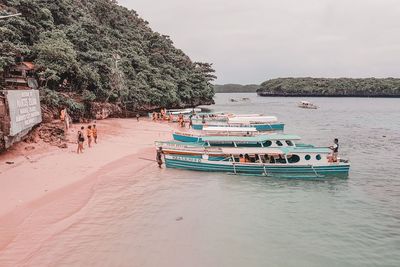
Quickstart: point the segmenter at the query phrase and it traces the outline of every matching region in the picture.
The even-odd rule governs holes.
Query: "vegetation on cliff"
[[[253,84],[246,85],[236,84],[226,84],[222,85],[214,85],[214,89],[216,93],[255,93],[260,87],[259,85]]]
[[[381,79],[371,78],[362,79],[340,78],[336,79],[318,78],[280,78],[276,79],[272,79],[262,83],[261,88],[257,90],[257,93],[262,96],[318,96],[359,97],[400,97],[400,79],[390,78]]]
[[[152,31],[147,22],[139,17],[135,11],[119,6],[115,0],[0,0],[0,15],[15,11],[22,13],[22,16],[0,20],[0,72],[9,65],[15,63],[15,58],[22,55],[25,61],[33,61],[40,69],[39,73],[43,103],[50,107],[68,106],[73,112],[85,112],[93,102],[113,103],[126,110],[148,110],[159,107],[180,107],[211,103],[214,93],[211,81],[215,79],[214,71],[209,63],[192,62],[184,52],[174,47],[173,43],[169,37]]]

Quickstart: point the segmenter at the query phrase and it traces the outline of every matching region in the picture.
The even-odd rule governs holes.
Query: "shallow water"
[[[23,265],[38,266],[379,266],[400,266],[400,99],[316,98],[310,100],[322,107],[316,111],[297,108],[298,98],[262,98],[252,94],[217,94],[213,110],[249,113],[262,113],[276,115],[287,124],[286,132],[300,135],[306,143],[328,146],[334,137],[340,138],[342,156],[351,160],[352,165],[349,179],[331,179],[327,181],[291,180],[271,178],[204,173],[166,169],[159,170],[151,161],[139,174],[128,164],[103,175],[99,180],[88,203],[71,218],[67,228],[60,230],[40,245],[38,249],[19,262]],[[230,97],[251,97],[249,102],[230,103]]]

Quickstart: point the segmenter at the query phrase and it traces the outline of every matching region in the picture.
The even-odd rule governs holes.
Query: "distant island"
[[[260,96],[289,96],[324,97],[400,97],[400,79],[392,78],[384,78],[380,79],[376,78],[354,79],[350,78],[310,78],[280,78],[268,80],[262,83],[259,89],[257,89],[257,94]]]
[[[260,87],[260,85],[252,84],[247,85],[235,84],[226,84],[222,85],[214,85],[214,89],[215,93],[255,93]]]

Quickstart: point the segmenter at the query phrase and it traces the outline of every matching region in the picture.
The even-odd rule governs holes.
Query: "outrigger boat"
[[[235,116],[233,117],[217,117],[216,119],[212,118],[201,118],[203,119],[196,118],[192,120],[192,128],[196,130],[202,130],[206,126],[214,126],[233,127],[254,128],[258,131],[284,131],[284,124],[279,122],[276,117],[272,116]]]
[[[164,156],[165,163],[168,168],[173,168],[200,171],[217,172],[224,172],[236,174],[242,174],[271,176],[285,178],[323,178],[327,176],[347,177],[349,172],[350,165],[348,161],[339,159],[334,163],[330,155],[332,151],[328,148],[307,147],[309,148],[299,147],[260,148],[220,147],[205,147],[189,145],[185,145],[185,143],[157,142],[157,147],[161,148]],[[247,162],[240,161],[244,154],[247,159]]]
[[[306,101],[302,101],[298,103],[298,107],[308,109],[316,109],[319,107],[314,104],[310,102]]]
[[[304,147],[309,147],[312,145],[308,145],[297,143],[301,138],[297,135],[281,134],[266,134],[250,136],[242,136],[238,135],[234,136],[225,135],[202,135],[204,136],[190,134],[186,133],[179,133],[177,132],[173,134],[174,140],[182,142],[191,143],[196,143],[205,146],[246,147],[293,147],[297,146]]]

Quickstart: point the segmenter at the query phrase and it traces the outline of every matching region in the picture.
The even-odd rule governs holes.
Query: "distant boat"
[[[250,101],[250,98],[244,97],[245,98],[236,99],[232,98],[231,97],[230,102],[245,102]]]
[[[308,109],[316,109],[319,107],[314,104],[310,102],[306,101],[302,101],[298,103],[298,107]]]

